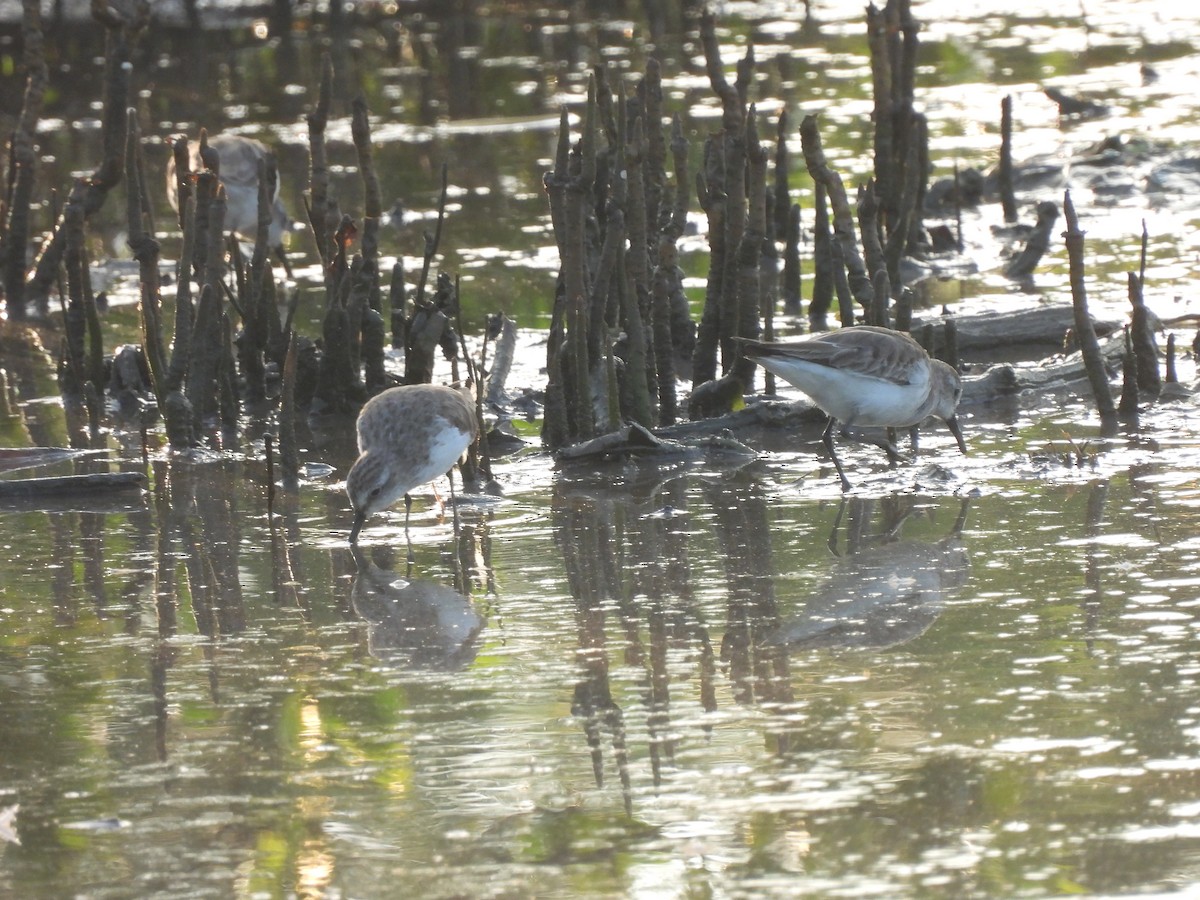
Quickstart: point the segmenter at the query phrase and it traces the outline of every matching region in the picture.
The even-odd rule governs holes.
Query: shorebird
[[[258,162],[274,157],[273,151],[260,141],[243,135],[221,134],[207,138],[208,146],[217,152],[219,159],[219,177],[226,190],[226,203],[225,228],[249,241],[254,241],[257,229],[258,203]],[[283,235],[291,228],[291,221],[280,198],[279,181],[277,177],[273,201],[268,236],[269,243],[290,276],[291,270],[283,245]],[[178,212],[178,183],[173,155],[167,163],[167,194],[170,205]],[[189,142],[189,167],[194,172],[205,169],[205,165],[200,156],[199,143]]]
[[[367,517],[390,506],[403,497],[406,505],[406,520],[411,507],[410,491],[447,473],[475,438],[478,426],[474,402],[468,390],[436,385],[421,384],[395,387],[378,394],[364,405],[357,419],[357,429],[359,456],[348,473],[345,487],[355,514],[349,541],[354,546]]]
[[[912,429],[914,452],[916,447],[916,426],[932,414],[944,419],[964,455],[967,448],[956,418],[956,408],[962,392],[960,376],[949,364],[930,358],[924,349],[908,335],[885,328],[856,325],[797,342],[770,343],[738,338],[743,354],[805,393],[830,417],[822,438],[839,476],[844,491],[851,487],[836,453],[833,430],[840,422],[842,435],[868,441],[885,450],[892,461],[899,461],[899,454],[892,442],[851,435],[849,429],[855,426],[878,426]]]

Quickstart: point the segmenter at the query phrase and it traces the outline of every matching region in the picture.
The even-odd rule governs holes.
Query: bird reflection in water
[[[969,499],[964,498],[956,520],[947,537],[935,542],[899,540],[898,531],[910,512],[885,509],[885,528],[878,534],[863,538],[862,531],[870,521],[874,501],[857,498],[842,501],[829,540],[830,549],[837,555],[838,532],[848,507],[847,551],[826,583],[806,601],[803,614],[784,621],[767,640],[793,648],[884,649],[897,646],[922,635],[942,612],[945,600],[964,587],[969,575],[969,558],[960,538],[968,513]]]
[[[469,597],[453,586],[428,579],[411,578],[376,564],[355,546],[353,553],[358,570],[353,582],[351,597],[354,610],[368,624],[368,651],[373,657],[397,666],[431,669],[457,669],[467,665],[476,657],[477,640],[485,620],[475,609]]]

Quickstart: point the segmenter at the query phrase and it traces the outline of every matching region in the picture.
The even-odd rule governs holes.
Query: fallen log
[[[1026,345],[1042,348],[1048,346],[1063,347],[1069,333],[1074,327],[1074,314],[1072,306],[1048,306],[1012,312],[986,313],[956,318],[958,351],[967,354]],[[1093,327],[1098,336],[1106,336],[1118,331],[1121,326],[1118,322],[1093,319]],[[942,316],[913,321],[911,332],[916,335],[926,323],[937,325],[942,322]],[[939,327],[934,327],[935,346],[928,349],[937,356],[941,354],[943,338]]]
[[[556,455],[557,461],[562,464],[609,462],[630,459],[650,459],[655,462],[686,461],[729,455],[752,457],[757,455],[755,451],[728,435],[714,431],[711,419],[690,424],[698,426],[693,433],[693,441],[679,440],[664,435],[675,432],[682,426],[673,426],[653,432],[636,422],[618,430],[562,449]]]
[[[29,499],[45,497],[68,497],[141,487],[145,481],[145,476],[138,472],[116,472],[22,479],[0,480],[0,499]]]
[[[12,471],[23,468],[36,467],[88,455],[103,454],[104,450],[79,450],[67,448],[43,447],[30,447],[26,448],[0,448],[0,471]]]

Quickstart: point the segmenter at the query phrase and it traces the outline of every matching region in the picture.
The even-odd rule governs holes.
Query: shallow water
[[[819,429],[738,434],[763,455],[561,471],[534,448],[495,463],[503,498],[466,497],[443,513],[431,495],[418,495],[408,533],[399,510],[369,522],[357,563],[345,545],[350,516],[339,482],[352,456],[347,423],[317,423],[304,442],[310,472],[298,494],[277,493],[270,515],[260,442],[193,460],[170,457],[154,438],[144,464],[137,434],[105,434],[117,467],[147,472],[149,490],[90,502],[0,510],[0,895],[93,897],[1028,896],[1195,891],[1200,878],[1200,516],[1200,428],[1190,395],[1147,410],[1140,430],[1102,439],[1086,402],[1064,393],[961,410],[971,454],[962,458],[944,429],[927,428],[919,461],[891,470],[872,447],[845,449],[854,492],[844,501],[818,443]],[[1197,117],[1196,20],[1181,4],[1124,2],[1090,11],[1085,30],[1073,8],[981,13],[968,20],[950,3],[916,4],[934,58],[924,75],[942,156],[987,162],[1003,93],[1025,99],[1021,157],[1063,153],[1127,125],[1187,144]],[[464,189],[447,225],[447,269],[461,268],[482,312],[505,308],[528,330],[543,323],[552,290],[545,203],[538,186],[553,131],[479,120],[415,129],[395,114],[376,129],[393,194],[427,215],[437,174],[414,159],[458,158]],[[827,38],[802,52],[794,5],[727,4],[727,14],[766,15],[749,26],[731,18],[729,42],[751,32],[774,67],[763,89],[806,112],[821,104],[836,153],[848,165],[865,160],[859,4],[817,5]],[[1119,317],[1144,215],[1152,226],[1149,303],[1165,317],[1196,309],[1196,214],[1183,199],[1162,208],[1140,194],[1111,204],[1079,191],[1095,261],[1091,294],[1103,312]],[[994,273],[988,209],[968,217],[980,273],[949,284],[964,311],[1064,301],[1065,258],[1059,245],[1033,283],[1018,290]],[[523,77],[495,78],[494,91],[527,122],[554,117],[554,102],[578,95],[581,69],[522,47],[488,48]],[[1074,85],[1127,107],[1117,118],[1059,126],[1040,81]],[[61,411],[21,382],[31,441],[51,443]],[[513,387],[540,383],[538,334],[526,331]],[[381,68],[377,96],[404,97],[412,72]],[[1161,80],[1143,89],[1135,72],[1148,44]],[[585,39],[620,46],[619,28],[579,28]],[[534,34],[549,52],[560,48],[552,16]],[[679,79],[693,112],[707,91]]]

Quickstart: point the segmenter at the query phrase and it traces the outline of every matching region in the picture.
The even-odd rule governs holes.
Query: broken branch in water
[[[1115,423],[1116,408],[1113,399],[1104,362],[1088,310],[1087,305],[1084,252],[1084,234],[1080,229],[1070,192],[1066,191],[1064,195],[1064,210],[1067,226],[1064,236],[1068,253],[1070,269],[1070,278],[1076,333],[1103,428],[1108,429]]]

